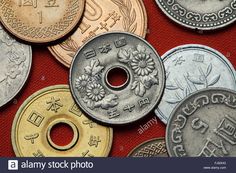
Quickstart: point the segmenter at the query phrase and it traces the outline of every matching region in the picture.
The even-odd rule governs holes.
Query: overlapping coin
[[[130,157],[168,157],[168,156],[165,143],[165,139],[163,138],[156,138],[144,142],[132,150],[128,155]]]
[[[21,39],[29,42],[38,43],[46,43],[54,41],[59,39],[63,37],[73,30],[78,23],[83,13],[85,0],[1,0],[0,6],[0,10],[1,22],[5,26],[7,30],[17,37]]]
[[[158,5],[165,14],[171,19],[181,25],[192,29],[209,30],[211,30],[221,28],[233,23],[236,19],[236,1],[234,0],[156,0],[156,1]]]
[[[95,37],[85,44],[78,52],[73,61],[70,72],[70,88],[77,103],[86,114],[100,122],[112,125],[118,125],[131,123],[140,119],[147,115],[155,106],[160,101],[164,86],[165,77],[163,65],[159,56],[152,46],[143,39],[133,34],[120,32],[111,32]],[[108,76],[115,70],[126,74],[126,81],[122,84],[118,86],[112,85],[108,79]]]
[[[98,1],[92,0],[86,0],[85,12],[83,18],[76,32],[64,42],[54,46],[48,48],[54,56],[62,63],[66,66],[69,67],[73,58],[75,54],[81,46],[91,38],[96,36],[96,35],[110,31],[124,31],[136,34],[143,37],[146,35],[147,25],[147,17],[145,8],[142,0],[102,0]]]
[[[168,152],[170,156],[181,157],[235,157],[236,155],[236,129],[236,92],[230,90],[218,88],[212,88],[199,91],[192,94],[181,102],[172,113],[166,129],[166,143]]]
[[[107,156],[111,148],[113,135],[112,129],[110,128],[99,125],[88,119],[81,113],[74,101],[69,90],[69,86],[65,85],[56,85],[58,86],[53,86],[40,90],[28,98],[20,108],[16,114],[12,128],[12,143],[16,156],[31,157],[97,157]],[[60,146],[53,142],[50,134],[53,127],[59,123],[63,123],[69,126],[73,131],[73,138],[70,143],[64,146]]]
[[[1,67],[0,70],[0,107],[4,105],[11,100],[17,95],[24,85],[28,77],[31,68],[32,58],[32,51],[30,46],[22,44],[18,42],[6,33],[0,25],[0,53],[1,51],[0,60]]]
[[[173,109],[185,98],[190,94],[196,91],[204,88],[215,87],[221,87],[236,90],[236,79],[235,72],[234,68],[224,55],[217,51],[209,47],[201,45],[195,45],[191,44],[189,45],[185,45],[174,48],[166,53],[162,57],[164,62],[164,66],[166,71],[166,85],[162,100],[158,106],[155,111],[156,115],[166,124]]]

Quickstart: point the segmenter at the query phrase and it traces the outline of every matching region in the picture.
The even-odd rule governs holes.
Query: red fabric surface
[[[184,44],[194,43],[207,45],[219,51],[223,54],[236,66],[236,23],[222,30],[209,32],[204,34],[201,34],[184,28],[174,23],[163,14],[156,4],[154,0],[144,0],[148,16],[148,24],[149,32],[146,38],[156,49],[160,55],[164,54],[165,52],[174,47]],[[31,72],[28,81],[23,89],[14,100],[4,107],[0,109],[0,156],[10,157],[15,155],[14,154],[11,143],[11,139],[10,135],[11,131],[11,126],[16,112],[25,99],[35,92],[45,87],[58,84],[68,84],[68,78],[69,70],[58,62],[49,52],[46,47],[42,46],[39,47],[33,46],[33,63]],[[152,113],[144,119],[134,124],[122,127],[118,127],[114,128],[114,140],[110,156],[125,156],[137,145],[146,140],[156,137],[163,137],[165,134],[165,125],[158,120],[157,124],[153,125],[141,134],[139,128],[149,121],[156,116]]]

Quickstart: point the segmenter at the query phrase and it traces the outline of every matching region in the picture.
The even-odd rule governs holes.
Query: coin
[[[168,156],[165,143],[165,139],[163,138],[156,138],[144,142],[133,149],[128,155],[130,157],[168,157]]]
[[[12,143],[16,156],[31,157],[97,157],[107,156],[111,148],[113,135],[112,129],[110,128],[99,125],[85,117],[78,108],[73,99],[69,90],[69,86],[65,85],[57,85],[42,89],[31,96],[25,101],[16,114],[12,128]],[[51,135],[52,128],[61,123],[68,125],[73,131],[73,138],[70,143],[64,146],[61,146],[53,142]],[[67,136],[62,136],[63,138]]]
[[[207,30],[219,29],[233,23],[236,19],[236,1],[234,0],[156,0],[157,3],[161,10],[171,19],[181,25],[192,29]]]
[[[0,25],[0,53],[1,51],[0,62],[1,66],[0,71],[0,107],[4,105],[14,98],[19,92],[21,90],[27,79],[31,68],[32,56],[32,54],[31,47],[27,45],[22,44],[18,42],[7,34]]]
[[[172,113],[171,117],[168,123],[166,131],[166,140],[167,150],[170,156],[181,157],[226,157],[224,156],[235,157],[236,155],[236,147],[235,149],[236,140],[235,135],[236,137],[236,95],[235,91],[233,91],[221,88],[211,88],[198,91],[192,94],[181,102]]]
[[[142,0],[105,0],[99,1],[91,0],[87,0],[85,7],[85,12],[80,25],[76,32],[64,42],[54,46],[49,47],[50,52],[54,55],[56,59],[66,66],[69,67],[75,54],[82,45],[91,38],[99,34],[104,33],[108,31],[124,31],[133,33],[143,37],[145,37],[147,29],[147,16],[144,4],[143,4]]]
[[[78,23],[82,15],[84,7],[85,1],[86,0],[25,0],[1,0],[0,10],[1,22],[5,26],[7,30],[17,37],[28,42],[37,43],[45,43],[54,41],[59,39],[63,37],[73,30]]]
[[[162,58],[164,62],[164,66],[166,71],[166,85],[162,99],[155,111],[156,115],[166,124],[172,111],[176,106],[179,103],[190,94],[200,89],[211,87],[221,87],[236,90],[236,79],[235,72],[234,68],[224,55],[217,51],[209,47],[202,45],[197,45],[191,44],[189,45],[185,45],[174,48],[163,55]]]
[[[164,87],[165,76],[162,62],[159,56],[152,46],[140,37],[129,33],[117,32],[112,32],[100,35],[87,42],[79,51],[73,60],[70,72],[70,88],[77,103],[86,114],[100,122],[112,125],[118,125],[131,123],[140,119],[148,114],[160,100]],[[109,76],[115,71],[118,73],[122,73],[126,75],[125,81],[117,86],[113,84],[109,80]]]

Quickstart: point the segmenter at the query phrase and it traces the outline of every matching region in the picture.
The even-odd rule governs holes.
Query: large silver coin
[[[167,151],[166,148],[165,139],[163,138],[156,138],[144,142],[133,149],[128,155],[130,157],[168,157]]]
[[[70,87],[76,101],[83,111],[91,117],[103,123],[114,125],[125,124],[133,122],[147,115],[155,106],[160,100],[164,87],[165,76],[162,62],[156,51],[143,39],[137,36],[128,33],[118,32],[113,32],[98,36],[85,44],[78,52],[73,61],[70,72]],[[127,77],[126,82],[119,86],[114,86],[109,82],[108,77],[114,71],[125,73]]]
[[[221,157],[225,156],[234,157],[236,156],[236,92],[224,89],[216,88],[212,88],[210,89],[205,89],[194,93],[184,100],[173,112],[167,126],[166,133],[166,140],[167,150],[170,156],[181,157],[195,157],[199,156],[204,157]]]
[[[1,25],[0,26],[0,62],[1,66],[0,71],[0,107],[4,105],[16,96],[19,91],[20,91],[27,79],[30,71],[32,59],[32,54],[31,47],[27,45],[22,44],[18,42],[7,34],[3,29]]]
[[[211,30],[221,28],[226,26],[232,23],[236,20],[236,0],[156,0],[157,3],[163,12],[170,18],[174,21],[186,27],[193,29],[207,30]]]
[[[221,87],[236,90],[236,80],[235,71],[233,67],[226,57],[217,51],[207,46],[190,44],[177,47],[169,51],[162,56],[164,62],[164,66],[166,71],[166,87],[161,101],[155,111],[156,115],[166,124],[172,111],[176,106],[179,103],[190,94],[198,90],[210,87]]]

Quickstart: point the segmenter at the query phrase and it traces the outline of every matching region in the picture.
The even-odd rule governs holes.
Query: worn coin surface
[[[168,157],[168,156],[165,143],[165,139],[163,138],[157,138],[153,139],[146,141],[139,145],[131,151],[128,155],[130,157]]]
[[[74,102],[69,89],[69,86],[65,85],[56,85],[58,86],[53,86],[40,90],[28,98],[19,109],[15,117],[12,128],[12,143],[16,156],[31,157],[97,157],[107,156],[111,148],[113,135],[113,129],[99,125],[88,119],[83,115]],[[60,146],[54,143],[51,137],[51,129],[61,122],[69,126],[73,131],[73,138],[70,143],[64,146]],[[66,136],[62,136],[63,139]]]
[[[236,95],[235,91],[228,90],[219,88],[213,88],[209,89],[205,89],[194,93],[180,103],[173,112],[167,126],[166,133],[166,143],[168,152],[170,156],[181,157],[221,157],[225,156],[234,157],[236,156],[236,109]]]
[[[85,0],[0,0],[0,9],[1,23],[5,26],[7,30],[17,37],[21,39],[29,42],[38,43],[45,43],[57,40],[63,37],[73,30],[78,23],[82,15],[84,7]]]
[[[136,34],[140,36],[145,37],[147,29],[147,17],[145,7],[142,0],[102,0],[98,1],[92,0],[86,0],[85,11],[81,24],[75,33],[64,42],[54,46],[48,48],[54,56],[62,63],[66,66],[69,67],[73,58],[75,54],[82,45],[91,38],[96,36],[96,35],[110,31],[124,31]]]
[[[176,106],[179,103],[190,94],[200,89],[211,87],[221,87],[236,90],[236,79],[235,72],[234,68],[224,55],[217,51],[207,46],[190,44],[177,47],[169,51],[162,56],[164,62],[164,66],[166,71],[166,85],[162,100],[158,106],[155,111],[156,115],[166,124],[172,111]]]
[[[0,66],[1,64],[0,73],[0,107],[4,105],[16,96],[19,91],[21,90],[27,79],[31,68],[32,56],[31,46],[26,45],[18,42],[7,34],[0,25],[0,53],[1,51],[0,60]]]
[[[234,0],[156,0],[157,3],[163,12],[171,19],[181,25],[192,29],[209,30],[211,30],[221,28],[226,26],[232,23],[236,20],[236,1]]]
[[[95,119],[103,123],[114,125],[125,124],[134,122],[147,115],[155,106],[160,100],[164,87],[165,76],[162,62],[159,56],[152,46],[140,37],[129,33],[117,32],[112,32],[100,35],[87,42],[78,52],[73,61],[70,71],[70,88],[77,103],[86,114]],[[109,76],[114,72],[112,71],[117,71],[126,75],[126,81],[118,86],[113,85],[109,80]]]

